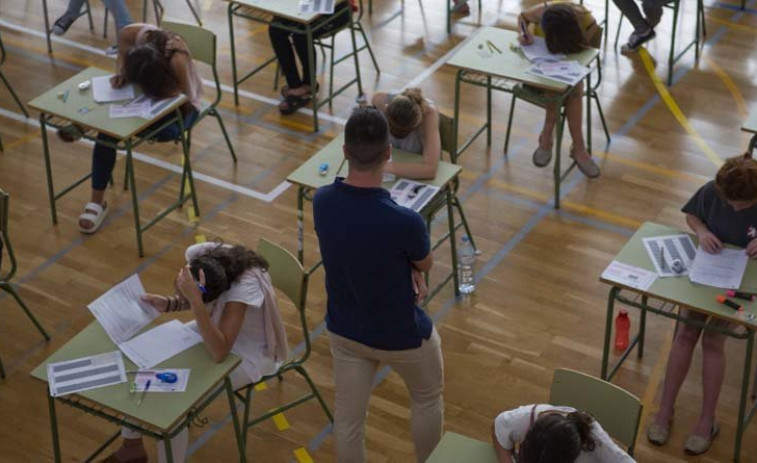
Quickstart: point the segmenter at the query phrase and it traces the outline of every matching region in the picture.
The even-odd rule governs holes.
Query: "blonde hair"
[[[757,162],[752,158],[751,153],[748,152],[743,155],[734,157],[727,159],[716,174],[715,183],[717,190],[726,200],[735,201],[752,201],[757,200]]]
[[[392,135],[399,138],[403,138],[422,124],[423,115],[428,107],[428,104],[423,96],[420,88],[408,88],[393,98],[389,103],[386,110],[387,118]]]

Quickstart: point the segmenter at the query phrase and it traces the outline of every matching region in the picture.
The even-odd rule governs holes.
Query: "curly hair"
[[[757,200],[757,162],[752,157],[750,152],[745,154],[727,159],[717,172],[715,179],[715,183],[717,191],[724,199],[732,201],[753,201]]]
[[[541,27],[544,32],[546,45],[550,52],[556,54],[570,54],[577,53],[589,47],[584,32],[581,28],[575,10],[570,4],[564,3],[556,3],[548,6],[544,11],[541,21]]]
[[[591,427],[594,420],[588,413],[576,411],[566,415],[555,413],[544,415],[538,418],[531,427],[519,449],[519,463],[573,463],[578,457],[582,451],[592,452],[596,445],[591,433]]]
[[[203,295],[203,302],[207,303],[216,299],[224,292],[228,290],[231,286],[243,273],[252,268],[260,268],[267,271],[269,264],[265,259],[248,248],[239,245],[225,246],[220,243],[218,245],[190,261],[190,269],[194,278],[199,281],[199,272],[201,268],[205,276],[205,287],[206,291]]]

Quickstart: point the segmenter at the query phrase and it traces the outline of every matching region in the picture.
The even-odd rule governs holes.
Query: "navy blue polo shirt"
[[[700,188],[681,210],[685,213],[692,214],[700,219],[715,236],[723,242],[740,247],[746,247],[751,240],[757,237],[757,205],[737,212],[719,195],[714,181],[710,181]]]
[[[348,185],[339,178],[332,184],[318,189],[313,200],[314,220],[325,270],[328,302],[326,320],[328,329],[338,335],[377,349],[390,350],[406,350],[420,347],[423,339],[429,339],[432,331],[432,322],[421,308],[416,305],[411,276],[411,261],[423,260],[430,252],[429,235],[424,221],[418,213],[398,205],[392,200],[388,191],[382,188],[365,188]]]

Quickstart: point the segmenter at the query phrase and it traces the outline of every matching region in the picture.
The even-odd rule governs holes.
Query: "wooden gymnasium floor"
[[[606,149],[596,116],[593,129],[603,177],[590,182],[575,172],[565,184],[562,211],[552,210],[551,171],[536,169],[530,162],[543,112],[520,103],[508,158],[502,152],[509,97],[494,93],[495,134],[491,149],[480,138],[463,157],[461,196],[481,251],[478,270],[481,281],[474,296],[457,301],[448,286],[429,307],[442,337],[446,374],[446,428],[488,441],[491,420],[499,412],[525,403],[546,402],[553,369],[566,366],[599,375],[607,287],[598,282],[598,275],[637,227],[647,220],[684,227],[680,207],[717,169],[707,153],[723,158],[742,152],[749,138],[738,130],[757,94],[751,78],[757,61],[757,9],[738,14],[736,0],[724,3],[707,1],[708,37],[698,65],[690,52],[677,67],[670,99],[663,102],[640,56],[623,57],[610,45],[604,49],[604,80],[599,91],[613,139]],[[20,262],[19,291],[53,337],[46,344],[10,299],[1,296],[0,350],[10,375],[0,386],[0,462],[50,461],[52,453],[44,386],[29,377],[30,370],[93,320],[85,305],[132,272],[139,272],[149,291],[166,292],[182,260],[183,250],[199,235],[253,246],[263,236],[296,250],[295,189],[284,183],[285,176],[340,132],[356,96],[354,88],[338,98],[320,133],[311,133],[307,113],[283,119],[276,110],[272,68],[245,85],[239,107],[225,91],[221,110],[240,158],[234,167],[214,121],[203,122],[193,133],[194,170],[220,182],[196,181],[203,215],[193,224],[184,212],[176,212],[145,235],[145,258],[137,257],[129,196],[120,189],[122,159],[116,169],[117,186],[107,193],[112,210],[105,226],[95,236],[82,236],[76,229],[76,220],[89,194],[84,187],[59,202],[59,226],[51,226],[36,113],[25,121],[5,90],[0,88],[0,125],[6,149],[0,156],[0,185],[12,195],[10,229]],[[453,110],[454,71],[443,65],[447,55],[481,24],[512,28],[523,3],[484,0],[483,11],[456,20],[452,35],[445,34],[443,0],[405,1],[404,15],[398,13],[401,2],[375,0],[374,15],[363,20],[383,71],[377,76],[366,54],[361,55],[361,70],[368,92],[417,85],[448,114]],[[2,68],[25,102],[88,65],[112,68],[114,62],[99,52],[110,43],[102,38],[103,4],[92,0],[97,31],[91,32],[81,18],[47,55],[39,0],[0,0],[0,28],[10,57]],[[718,413],[722,431],[707,456],[686,458],[681,447],[700,406],[700,350],[680,396],[671,443],[662,448],[651,447],[640,432],[637,455],[640,462],[725,461],[731,458],[743,347],[731,341],[728,346],[729,366]],[[272,420],[251,431],[247,453],[258,462],[293,461],[296,450],[304,447],[315,462],[333,461],[334,445],[319,407],[312,402],[287,413],[283,431]],[[367,419],[367,453],[371,462],[413,462],[407,393],[398,376],[383,371]],[[644,399],[643,429],[653,412],[672,336],[672,323],[651,317],[647,355],[641,361],[629,360],[615,382]],[[219,401],[208,411],[209,424],[192,430],[191,461],[237,461],[225,401]],[[334,402],[331,359],[322,323],[325,303],[322,272],[316,274],[310,287],[308,316],[315,335],[309,370],[330,404]],[[82,461],[114,428],[66,407],[58,407],[65,461]],[[177,194],[178,175],[141,161],[136,166],[144,217],[159,210]],[[225,2],[198,0],[204,21],[219,37],[221,80],[232,82]],[[51,137],[58,184],[89,169],[91,146],[62,143]],[[239,20],[236,24],[240,62],[249,66],[266,58],[271,52],[265,29]],[[665,77],[671,14],[667,12],[648,51],[657,76]],[[304,389],[301,381],[290,379],[255,394],[254,404],[260,411]],[[464,134],[484,117],[483,90],[464,90],[461,117]],[[149,158],[178,164],[178,150],[170,143],[140,149]],[[742,461],[757,462],[757,426],[753,424],[746,433]],[[317,259],[317,244],[308,209],[305,234],[308,262]],[[170,17],[192,20],[183,0],[166,0]],[[291,305],[282,304],[293,345],[300,342]],[[690,37],[694,19],[694,2],[686,2],[682,36]],[[436,272],[450,268],[446,248],[437,254]],[[51,22],[63,12],[65,1],[50,1]],[[618,13],[611,4],[610,36],[615,33]],[[336,74],[341,81],[354,75],[350,64]],[[140,16],[140,2],[130,1],[135,18]],[[589,0],[601,19],[603,3]],[[231,191],[230,183],[246,187],[240,192]],[[681,108],[677,119],[670,107]],[[631,32],[626,22],[622,37]]]

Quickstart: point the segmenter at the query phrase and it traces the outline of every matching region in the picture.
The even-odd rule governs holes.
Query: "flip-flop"
[[[80,126],[76,124],[69,124],[65,126],[60,128],[57,132],[58,137],[63,141],[68,142],[73,142],[77,141],[83,137],[84,129]]]
[[[85,211],[78,218],[77,222],[79,225],[79,232],[86,234],[93,234],[100,228],[109,210],[107,203],[104,208],[102,205],[92,202],[90,202],[85,205]],[[83,219],[93,224],[92,228],[83,228],[80,223]]]
[[[281,87],[281,91],[280,92],[281,96],[285,98],[289,95],[289,91],[290,89],[288,85],[285,85]],[[315,87],[315,91],[316,95],[319,91],[320,87],[318,83],[316,83]],[[312,87],[309,93],[310,94],[312,95]]]
[[[278,107],[281,114],[284,115],[288,115],[292,114],[301,108],[308,104],[311,98],[309,94],[301,97],[289,95],[280,102]]]

